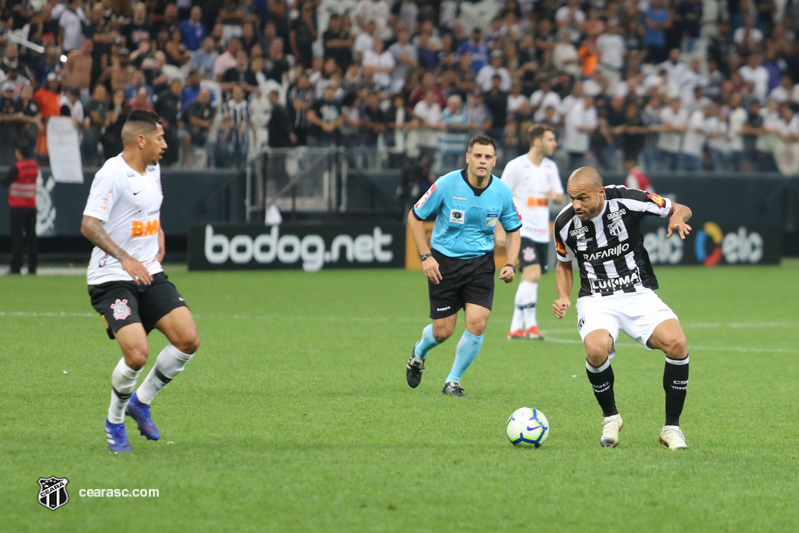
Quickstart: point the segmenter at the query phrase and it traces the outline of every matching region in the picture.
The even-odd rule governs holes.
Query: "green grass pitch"
[[[439,531],[790,532],[799,530],[799,493],[797,412],[799,263],[792,261],[779,267],[659,268],[660,295],[680,316],[690,343],[691,379],[682,425],[691,449],[675,453],[657,443],[663,422],[662,357],[622,336],[614,363],[617,400],[625,425],[618,448],[604,450],[599,444],[601,414],[587,382],[573,307],[562,322],[551,316],[555,276],[545,275],[539,291],[539,320],[546,342],[506,340],[516,284],[498,286],[482,352],[463,378],[467,398],[444,397],[440,392],[464,324],[461,316],[455,336],[430,354],[421,387],[412,391],[405,383],[404,365],[427,320],[426,283],[421,272],[371,271],[188,273],[180,267],[166,268],[196,315],[203,345],[191,364],[155,399],[153,413],[163,435],[159,442],[145,441],[128,418],[128,432],[135,453],[115,455],[108,452],[102,426],[110,395],[110,374],[120,355],[91,309],[83,276],[0,277],[0,459],[0,531],[309,531],[326,532]],[[506,418],[521,406],[538,407],[548,416],[552,428],[549,441],[539,450],[514,449],[503,434]],[[38,477],[68,477],[69,504],[53,512],[37,503]],[[80,498],[79,489],[158,488],[159,498]],[[166,339],[153,332],[149,368]]]

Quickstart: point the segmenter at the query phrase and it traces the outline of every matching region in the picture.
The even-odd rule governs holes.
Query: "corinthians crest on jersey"
[[[570,204],[559,213],[555,223],[556,252],[559,260],[566,262],[576,259],[580,269],[581,285],[578,297],[589,296],[607,296],[612,294],[637,292],[645,288],[656,289],[658,285],[643,240],[639,221],[646,215],[668,217],[673,203],[668,199],[636,189],[630,189],[620,186],[605,186],[605,201],[602,211],[594,218],[588,221],[581,221]]]

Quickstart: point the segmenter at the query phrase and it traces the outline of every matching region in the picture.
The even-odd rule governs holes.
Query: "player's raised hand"
[[[152,277],[143,264],[135,259],[129,257],[122,260],[121,264],[124,270],[132,277],[134,282],[138,285],[149,285],[152,281]]]
[[[667,233],[666,238],[669,238],[674,232],[678,232],[682,240],[684,240],[687,234],[688,235],[692,229],[681,217],[673,216],[669,220]]]
[[[564,318],[567,311],[571,304],[569,299],[559,298],[553,304],[553,311],[556,318],[560,319]]]
[[[434,257],[430,256],[422,262],[423,270],[425,275],[429,280],[435,284],[439,284],[443,278],[440,272],[439,268],[439,264]]]
[[[510,283],[514,281],[515,277],[515,271],[512,266],[507,265],[503,267],[500,273],[499,279],[504,281],[506,283]]]

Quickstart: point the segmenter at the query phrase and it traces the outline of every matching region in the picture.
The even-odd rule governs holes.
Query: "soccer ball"
[[[546,416],[540,411],[534,408],[523,407],[516,410],[509,418],[506,425],[506,434],[511,443],[516,446],[531,447],[539,448],[547,439],[550,432],[550,427]]]

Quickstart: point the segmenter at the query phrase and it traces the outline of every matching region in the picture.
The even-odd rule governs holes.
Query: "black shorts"
[[[549,243],[540,243],[528,238],[522,238],[519,257],[520,271],[528,266],[538,264],[541,268],[541,273],[544,274],[548,271],[548,257]]]
[[[430,307],[430,318],[435,319],[445,318],[457,313],[467,303],[479,305],[490,310],[493,302],[495,265],[493,252],[476,258],[468,259],[458,259],[445,256],[433,249],[432,254],[439,264],[439,269],[443,279],[439,284],[435,284],[428,280]]]
[[[90,285],[88,289],[92,305],[101,316],[106,327],[109,338],[114,339],[114,333],[124,326],[134,323],[141,323],[148,334],[159,320],[176,308],[187,306],[184,300],[170,281],[165,273],[154,274],[151,285],[138,285],[134,282],[120,281],[114,281],[96,285]]]

